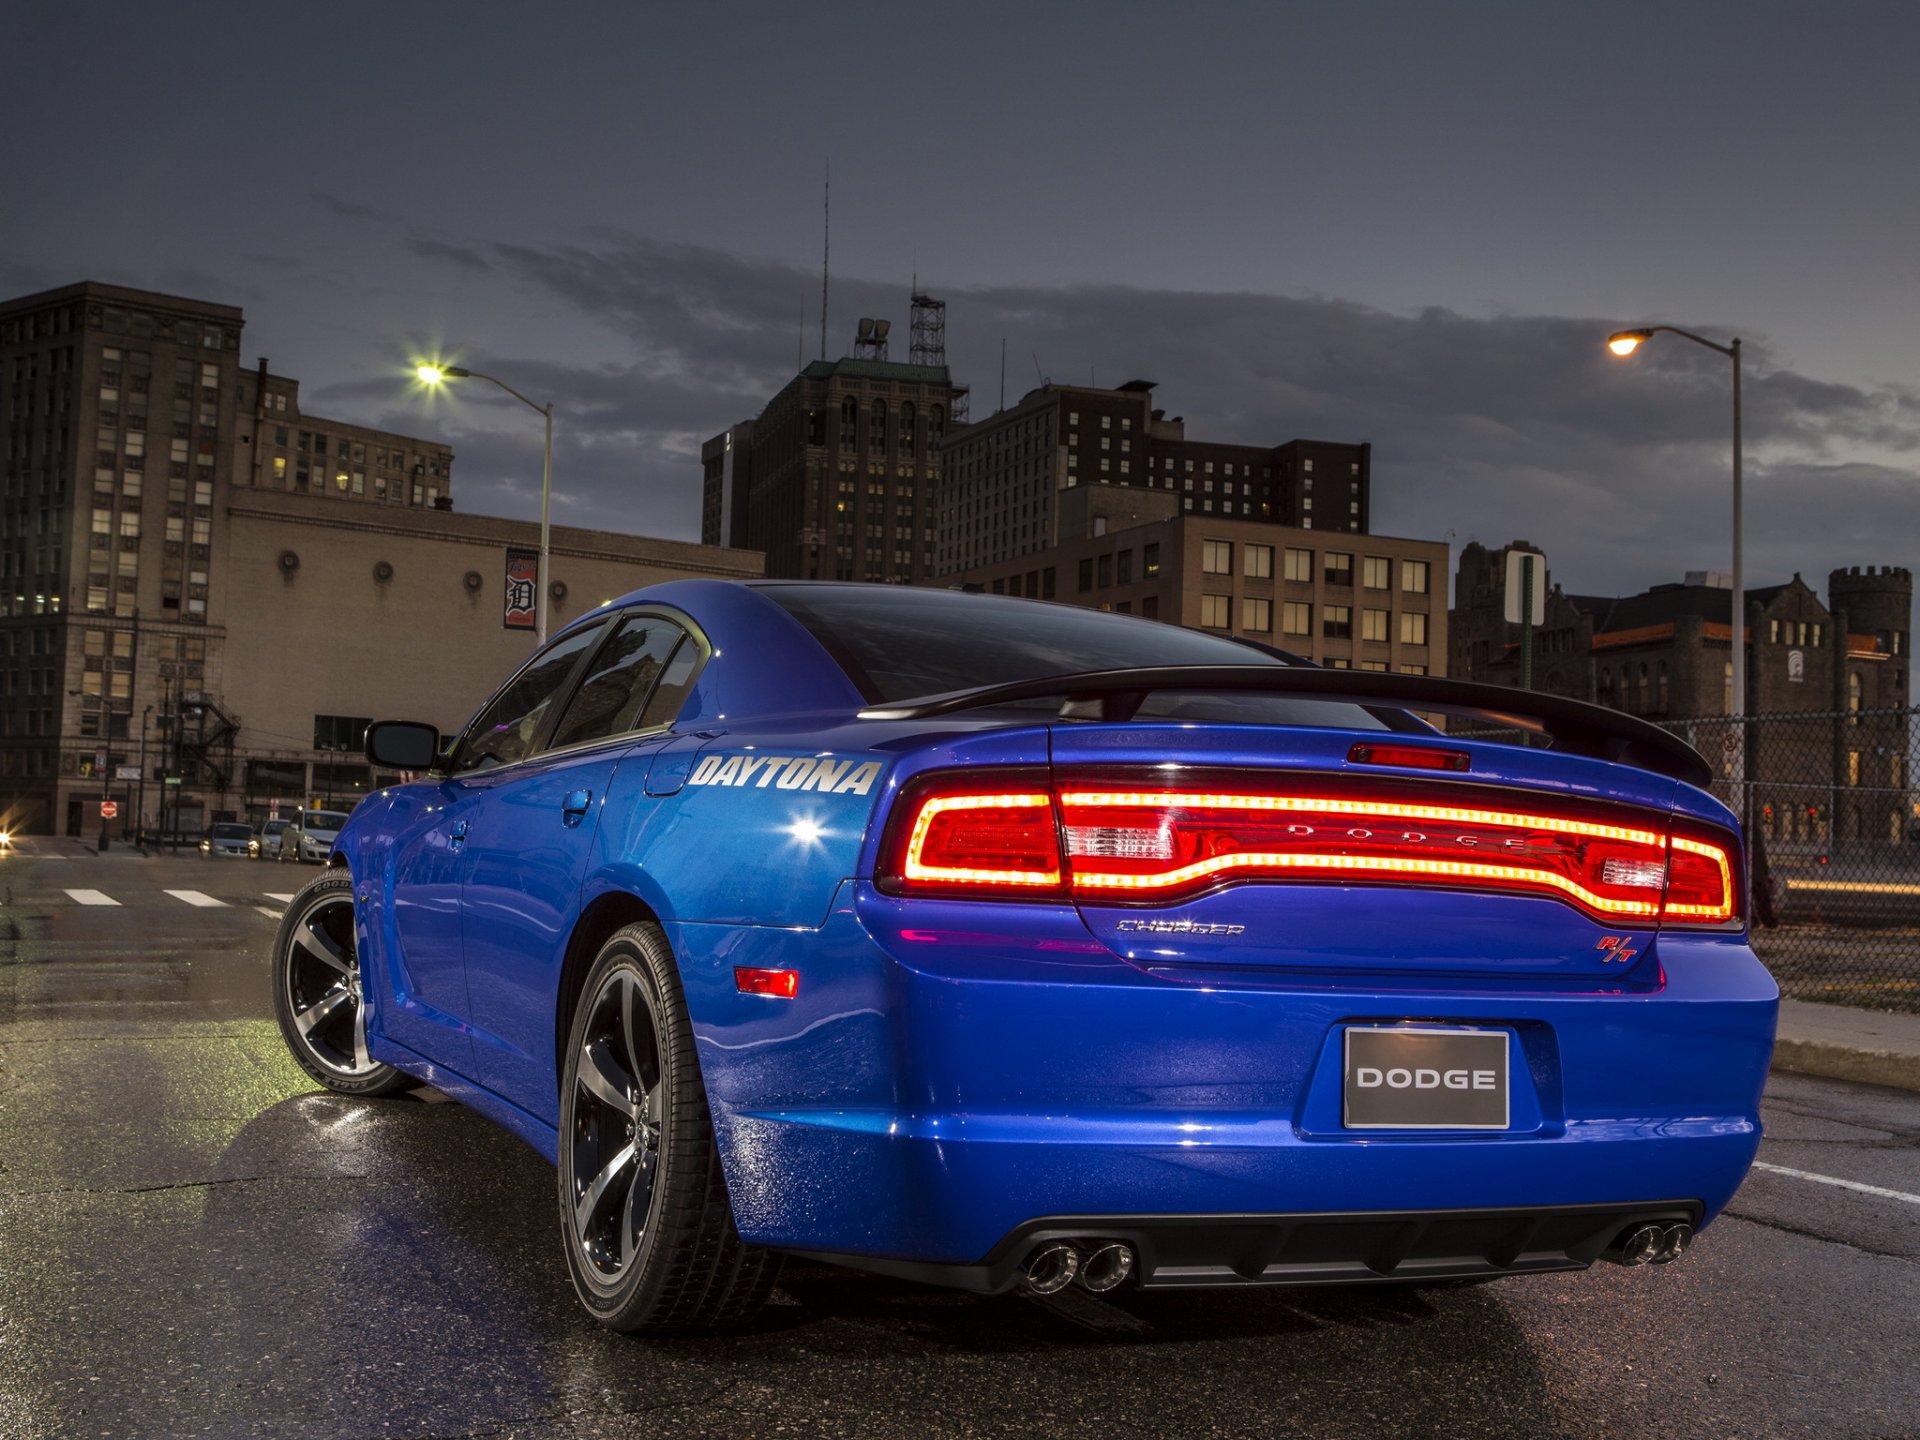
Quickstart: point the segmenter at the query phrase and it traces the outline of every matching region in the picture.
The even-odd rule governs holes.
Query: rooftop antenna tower
[[[826,162],[825,179],[823,189],[823,265],[820,333],[820,359],[824,361],[826,357],[830,264],[830,156]]]
[[[920,292],[911,295],[911,343],[909,363],[933,367],[945,367],[947,363],[945,347],[945,302]]]

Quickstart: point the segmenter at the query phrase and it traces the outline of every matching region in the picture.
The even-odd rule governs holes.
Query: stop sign
[[[100,805],[101,818],[109,820],[117,817],[117,802],[110,800],[103,800]]]

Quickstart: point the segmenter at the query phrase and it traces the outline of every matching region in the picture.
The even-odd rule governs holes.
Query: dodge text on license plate
[[[1350,1129],[1506,1129],[1509,1125],[1509,1037],[1505,1031],[1406,1026],[1382,1027],[1350,1026],[1344,1032],[1344,1125]]]

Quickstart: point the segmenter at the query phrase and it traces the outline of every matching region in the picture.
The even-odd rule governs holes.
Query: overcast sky
[[[910,277],[949,302],[949,357],[982,415],[996,404],[1003,337],[1010,401],[1037,382],[1151,378],[1194,437],[1271,444],[1297,436],[1374,442],[1375,528],[1390,534],[1540,545],[1569,589],[1614,593],[1728,563],[1728,365],[1671,336],[1622,363],[1601,348],[1612,328],[1661,321],[1747,341],[1749,583],[1920,558],[1920,88],[1920,6],[1904,3],[943,5],[109,5],[0,2],[0,41],[12,58],[0,94],[0,295],[93,278],[244,305],[246,356],[300,379],[309,411],[451,440],[461,509],[529,517],[538,511],[539,420],[476,391],[431,403],[406,380],[411,357],[451,356],[558,404],[557,520],[697,539],[700,439],[758,409],[820,344],[821,182],[832,157],[833,275],[828,354],[843,354],[858,316],[890,317],[903,359]]]

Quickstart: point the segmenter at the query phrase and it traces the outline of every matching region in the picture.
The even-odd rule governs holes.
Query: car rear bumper
[[[1009,1248],[1041,1229],[1121,1216],[1132,1226],[1253,1225],[1260,1235],[1179,1283],[1237,1283],[1286,1266],[1304,1217],[1370,1217],[1385,1211],[1542,1213],[1599,1205],[1624,1214],[1679,1205],[1704,1225],[1732,1198],[1760,1143],[1758,1104],[1772,1043],[1778,991],[1738,937],[1662,938],[1643,985],[1577,986],[1465,976],[1221,972],[1214,980],[1154,976],[1091,941],[1071,910],[1033,907],[918,908],[918,926],[850,887],[820,932],[673,926],[738,1226],[750,1242],[840,1257],[958,1268],[953,1283],[999,1282]],[[1504,1029],[1513,1037],[1513,1127],[1499,1132],[1348,1131],[1341,1126],[1341,1037],[1346,1026],[1404,1020]],[[800,994],[790,1002],[737,993],[735,965],[799,970]],[[1593,1258],[1584,1234],[1532,1268],[1577,1268]],[[1324,1278],[1382,1278],[1363,1245]],[[1507,1273],[1485,1254],[1444,1274]],[[1153,1232],[1142,1260],[1173,1244]]]
[[[941,1264],[829,1252],[808,1252],[808,1257],[902,1278],[983,1293],[998,1293],[1018,1285],[1026,1261],[1044,1246],[1063,1241],[1090,1255],[1099,1245],[1124,1244],[1131,1254],[1130,1283],[1141,1289],[1184,1289],[1255,1285],[1302,1285],[1424,1282],[1560,1272],[1587,1268],[1626,1234],[1643,1225],[1697,1227],[1701,1209],[1694,1201],[1441,1211],[1399,1210],[1351,1213],[1051,1216],[1025,1223],[1002,1238],[978,1264]]]

